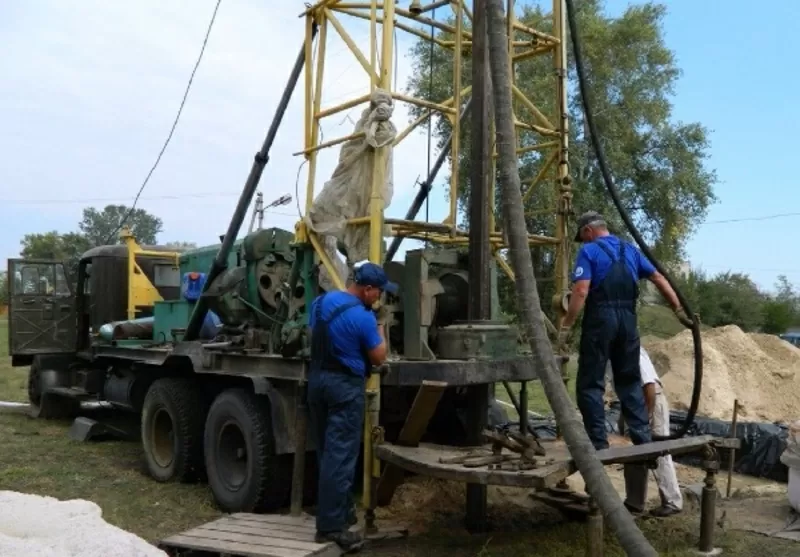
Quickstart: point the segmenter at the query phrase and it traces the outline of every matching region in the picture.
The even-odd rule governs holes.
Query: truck
[[[62,261],[12,259],[8,261],[9,281],[9,352],[14,366],[29,366],[28,395],[34,417],[71,420],[79,415],[82,401],[101,401],[140,416],[141,443],[148,473],[156,481],[207,481],[219,507],[228,512],[267,512],[284,506],[288,500],[292,472],[298,402],[307,370],[307,304],[319,293],[317,272],[301,278],[304,255],[295,242],[295,234],[276,228],[258,229],[233,244],[226,270],[204,291],[204,283],[220,244],[178,253],[163,247],[140,246],[129,231],[122,230],[123,244],[95,247],[81,255],[74,280]],[[457,250],[409,251],[404,262],[389,262],[384,266],[390,279],[402,285],[397,300],[386,301],[396,309],[388,335],[394,358],[383,377],[379,418],[386,442],[397,440],[421,381],[441,379],[458,386],[454,373],[466,384],[482,363],[467,360],[463,337],[450,329],[466,318],[467,275],[465,255]],[[451,445],[466,442],[466,397],[463,387],[446,391],[430,424],[426,438]],[[490,337],[494,357],[509,357],[517,370],[527,370],[529,359],[517,355],[517,335],[511,326],[496,324],[480,333]],[[193,310],[202,295],[209,307],[198,341],[183,340]],[[313,434],[307,444],[305,501],[314,501],[316,475]],[[445,358],[405,360],[396,356],[421,347]],[[507,421],[505,410],[494,400],[489,404],[492,423]],[[416,284],[424,288],[404,309],[402,299]],[[429,264],[424,276],[411,274],[424,258]]]

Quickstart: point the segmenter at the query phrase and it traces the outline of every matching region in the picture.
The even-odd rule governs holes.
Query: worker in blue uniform
[[[676,294],[664,277],[642,253],[632,245],[609,233],[605,220],[601,214],[591,211],[579,216],[575,241],[584,244],[578,252],[572,278],[573,284],[566,314],[559,332],[558,345],[564,346],[570,329],[583,309],[576,387],[576,398],[588,436],[597,451],[608,448],[604,402],[606,366],[610,359],[614,386],[633,443],[637,445],[652,442],[649,416],[641,384],[640,363],[640,340],[637,323],[636,306],[639,294],[638,280],[649,279],[669,302],[679,318],[685,317]],[[647,485],[647,467],[640,464],[625,464],[626,494],[644,493]],[[624,505],[632,513],[641,513],[645,509],[637,508],[627,496]]]
[[[608,448],[604,403],[606,364],[611,362],[615,389],[634,445],[651,442],[648,414],[641,386],[639,365],[640,339],[637,325],[636,304],[639,295],[638,280],[645,279],[651,281],[668,301],[678,316],[682,316],[681,306],[674,291],[665,278],[636,247],[609,233],[605,220],[599,213],[591,211],[579,216],[575,241],[584,243],[578,253],[572,277],[573,285],[566,315],[559,333],[559,345],[563,345],[569,330],[583,308],[576,388],[577,402],[589,437],[596,449]]]
[[[319,297],[313,302],[310,312],[311,342],[311,369],[308,380],[308,405],[316,438],[319,467],[319,487],[316,525],[318,542],[334,541],[346,551],[358,548],[362,538],[348,528],[356,523],[352,494],[352,489],[362,436],[363,418],[365,407],[365,380],[373,366],[381,365],[387,358],[383,313],[375,314],[371,309],[384,291],[396,295],[397,285],[389,281],[382,267],[372,263],[365,263],[356,269],[352,281],[347,290],[329,292]]]

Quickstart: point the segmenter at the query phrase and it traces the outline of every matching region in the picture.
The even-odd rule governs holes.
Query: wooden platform
[[[269,515],[236,513],[165,539],[158,546],[172,556],[191,556],[198,553],[205,555],[224,555],[228,557],[338,557],[343,553],[335,543],[319,544],[314,541],[315,531],[315,519],[307,515],[296,517],[285,515]]]
[[[560,441],[541,441],[547,455],[536,460],[540,463],[533,469],[517,471],[492,469],[488,467],[469,468],[459,464],[441,463],[446,460],[474,452],[475,448],[459,448],[428,444],[411,447],[385,443],[376,447],[376,456],[382,460],[416,474],[461,482],[538,489],[547,489],[555,486],[562,480],[577,472],[577,468],[564,443]],[[610,440],[612,447],[596,452],[599,458],[604,465],[651,460],[667,454],[677,455],[696,452],[706,445],[718,443],[727,444],[728,441],[706,435],[652,443],[637,446],[620,444],[627,442],[620,439]]]

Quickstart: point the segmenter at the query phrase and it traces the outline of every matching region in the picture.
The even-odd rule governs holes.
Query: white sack
[[[102,518],[102,512],[99,506],[89,501],[81,500],[60,501],[54,498],[0,490],[0,556],[5,557],[167,557],[165,553],[138,537],[105,522]]]
[[[346,221],[353,218],[369,216],[369,202],[371,194],[375,149],[387,146],[385,177],[381,190],[385,209],[390,205],[393,195],[393,142],[398,131],[391,121],[394,107],[390,92],[377,88],[371,95],[370,104],[363,112],[355,127],[353,134],[364,132],[365,136],[352,139],[342,144],[338,163],[332,175],[316,198],[306,219],[306,224],[322,237],[324,249],[336,267],[342,282],[346,279],[349,270],[355,262],[369,258],[369,226],[347,226]],[[337,241],[341,241],[347,251],[347,266],[338,258]],[[321,284],[327,291],[332,285],[324,267],[319,275]]]

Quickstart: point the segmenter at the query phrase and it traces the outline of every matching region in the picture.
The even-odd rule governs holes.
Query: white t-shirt
[[[661,384],[660,380],[649,356],[644,348],[640,346],[640,370],[642,385],[646,385],[652,383],[656,383]]]
[[[643,386],[652,383],[657,383],[661,385],[660,379],[646,351],[643,347],[640,347],[640,369],[641,381]],[[610,362],[606,366],[606,378],[613,387],[613,375]]]

